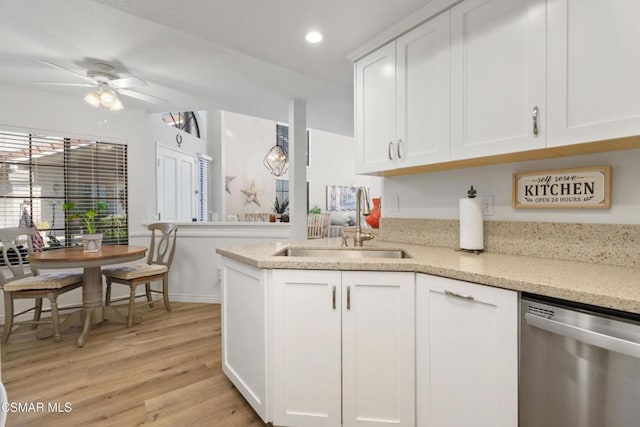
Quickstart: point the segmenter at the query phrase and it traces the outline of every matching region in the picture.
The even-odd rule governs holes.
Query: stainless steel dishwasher
[[[519,427],[640,427],[640,316],[523,294],[521,301],[520,331]]]

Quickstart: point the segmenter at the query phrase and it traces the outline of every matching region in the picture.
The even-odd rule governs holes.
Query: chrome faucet
[[[361,219],[362,215],[370,215],[370,208],[367,191],[365,187],[358,187],[356,195],[356,223],[354,236],[353,238],[355,247],[362,247],[364,241],[373,239],[375,237],[369,233],[362,233],[361,224]],[[364,196],[364,208],[365,209],[361,210],[361,200]]]

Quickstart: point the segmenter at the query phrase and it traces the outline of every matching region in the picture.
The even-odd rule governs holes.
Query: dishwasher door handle
[[[619,338],[575,326],[550,319],[526,313],[525,318],[527,324],[550,332],[559,335],[574,339],[581,342],[640,359],[640,343]]]

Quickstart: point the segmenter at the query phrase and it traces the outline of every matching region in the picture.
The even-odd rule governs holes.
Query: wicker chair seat
[[[14,280],[5,284],[3,290],[11,292],[29,290],[48,290],[61,289],[65,287],[79,282],[81,283],[83,279],[83,273],[53,273],[49,274],[30,276]]]
[[[136,264],[138,265],[111,267],[102,269],[102,274],[108,277],[124,280],[131,280],[163,274],[168,271],[168,267],[166,265],[146,264]]]

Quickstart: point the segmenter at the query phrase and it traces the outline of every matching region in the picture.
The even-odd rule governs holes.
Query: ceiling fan
[[[62,86],[77,86],[94,88],[91,92],[85,96],[84,100],[93,106],[97,108],[101,106],[108,108],[112,111],[121,110],[123,106],[118,97],[118,94],[138,99],[146,102],[158,104],[165,104],[169,102],[164,99],[139,92],[131,89],[135,87],[145,86],[149,83],[138,77],[131,76],[121,77],[116,73],[111,65],[101,62],[96,63],[83,74],[45,60],[39,59],[39,62],[49,66],[72,74],[85,81],[84,83],[39,81],[35,83],[40,84]]]

